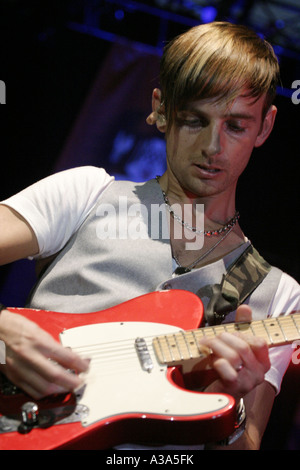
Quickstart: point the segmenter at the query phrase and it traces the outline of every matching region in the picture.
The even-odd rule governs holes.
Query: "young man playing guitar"
[[[247,165],[253,149],[262,145],[271,133],[277,111],[273,103],[279,76],[278,64],[271,46],[245,27],[219,22],[195,27],[167,45],[161,63],[160,89],[153,90],[152,111],[146,122],[166,134],[167,171],[160,177],[142,185],[126,182],[117,182],[101,169],[87,168],[76,169],[51,176],[2,203],[0,207],[0,263],[5,264],[22,258],[33,257],[43,264],[43,271],[27,305],[32,308],[79,313],[102,310],[148,292],[172,288],[188,290],[199,293],[208,312],[214,286],[219,286],[225,271],[250,245],[239,224],[236,208],[236,188],[239,177]],[[230,394],[238,402],[243,399],[247,416],[245,431],[232,444],[221,448],[236,449],[258,449],[283,375],[290,359],[291,348],[282,347],[269,351],[264,339],[256,336],[225,332],[218,336],[200,341],[211,350],[210,365],[217,375],[204,391]],[[36,399],[48,395],[78,388],[82,383],[81,372],[88,370],[88,361],[58,343],[46,331],[17,313],[3,308],[0,317],[0,336],[7,348],[7,362],[2,370],[12,382]],[[116,209],[121,195],[134,204],[139,202],[149,209],[154,204],[163,204],[170,237],[144,237],[139,240],[121,239],[116,236],[104,240],[101,213],[102,206],[109,203]],[[233,308],[223,321],[247,321],[287,314],[299,308],[299,285],[286,274],[271,267],[264,279],[238,308]],[[113,216],[121,220],[122,214],[116,210]],[[78,375],[68,373],[67,369],[76,369]],[[211,444],[210,448],[219,448],[218,444]],[[195,243],[191,248],[191,233]],[[261,301],[269,295],[268,303]],[[205,210],[200,218],[200,207]]]

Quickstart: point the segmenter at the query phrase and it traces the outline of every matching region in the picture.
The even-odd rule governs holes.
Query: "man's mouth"
[[[218,168],[211,166],[209,166],[201,164],[195,164],[196,167],[200,169],[203,173],[207,173],[213,175],[219,173],[221,170]]]

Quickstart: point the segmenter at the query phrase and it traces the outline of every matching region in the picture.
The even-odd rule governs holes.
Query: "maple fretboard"
[[[204,337],[214,337],[225,331],[230,333],[235,332],[241,332],[264,338],[269,347],[289,344],[300,338],[300,313],[294,313],[290,315],[249,322],[235,323],[231,323],[208,327],[187,331],[181,331],[178,333],[155,337],[153,341],[153,346],[158,359],[161,364],[174,365],[182,364],[187,361],[204,358],[209,354],[208,350],[199,346],[199,340]]]

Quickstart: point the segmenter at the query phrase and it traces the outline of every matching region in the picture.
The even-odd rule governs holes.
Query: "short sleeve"
[[[283,272],[277,290],[269,310],[268,317],[278,317],[283,315],[287,315],[300,310],[300,287],[296,280],[287,274]],[[280,391],[281,385],[283,377],[288,367],[294,350],[292,344],[287,345],[276,347],[271,347],[269,351],[271,366],[265,376],[265,380],[272,384],[275,389],[277,395]]]
[[[39,254],[34,258],[44,258],[56,253],[63,248],[72,235],[76,232],[86,218],[105,189],[114,179],[103,169],[90,166],[85,166],[59,172],[41,180],[1,203],[12,208],[22,216],[29,224],[36,235],[39,247]]]

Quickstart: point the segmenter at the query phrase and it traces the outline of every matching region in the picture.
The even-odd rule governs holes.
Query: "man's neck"
[[[235,192],[225,193],[215,195],[207,196],[198,195],[188,191],[179,184],[177,180],[174,181],[166,172],[159,179],[159,183],[168,200],[170,205],[178,205],[185,206],[187,211],[189,206],[192,214],[196,216],[198,210],[204,210],[204,217],[209,225],[223,225],[234,216],[236,212],[235,205]]]

